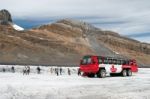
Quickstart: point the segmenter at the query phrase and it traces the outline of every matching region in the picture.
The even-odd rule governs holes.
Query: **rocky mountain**
[[[11,15],[8,10],[2,9],[4,10],[0,10],[0,25],[10,25],[16,30],[20,31],[25,30],[23,28],[13,23]]]
[[[20,31],[15,30],[10,24],[6,26],[7,25],[0,25],[0,63],[15,64],[38,64],[49,65],[47,64],[54,65],[78,65],[80,60],[83,55],[98,55],[109,56],[118,57],[129,58],[133,58],[137,60],[140,66],[150,66],[150,44],[142,43],[138,41],[122,36],[117,33],[110,31],[104,31],[89,24],[82,21],[75,20],[71,19],[63,19],[51,24],[43,25],[33,29]]]
[[[11,14],[6,10],[4,9],[2,10],[0,10],[0,24],[9,24],[7,23],[12,22]]]
[[[66,38],[67,36],[73,39],[77,38],[81,38],[84,42],[85,41],[84,45],[89,45],[88,48],[90,48],[95,55],[111,56],[116,57],[131,58],[136,59],[141,66],[148,66],[150,63],[148,60],[150,59],[150,44],[144,43],[122,36],[117,33],[110,31],[104,31],[89,24],[81,21],[68,19],[65,19],[49,25],[44,25],[38,28],[39,30],[52,32],[56,34],[64,35]],[[85,53],[88,54],[92,54],[90,53]],[[82,44],[82,42],[79,43]]]

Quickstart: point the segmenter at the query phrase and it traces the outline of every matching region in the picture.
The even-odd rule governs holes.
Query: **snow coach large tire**
[[[106,71],[104,69],[100,69],[102,70],[99,70],[98,74],[97,72],[97,77],[104,78],[106,77]]]
[[[92,78],[96,75],[92,73],[87,75],[89,76],[88,77]]]
[[[124,69],[122,72],[122,76],[125,77],[127,76],[127,70]]]
[[[127,70],[127,76],[132,76],[132,72],[129,68],[129,70]]]

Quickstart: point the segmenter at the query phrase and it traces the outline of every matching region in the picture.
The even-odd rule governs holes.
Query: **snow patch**
[[[12,23],[8,23],[16,30],[19,31],[23,31],[25,29],[21,27],[16,24]]]
[[[25,29],[15,24],[14,24],[12,25],[15,30],[22,31]]]

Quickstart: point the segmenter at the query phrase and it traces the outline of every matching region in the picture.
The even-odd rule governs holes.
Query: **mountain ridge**
[[[149,63],[150,55],[150,44],[140,42],[123,36],[118,33],[110,31],[104,31],[101,29],[95,27],[88,23],[81,21],[70,19],[62,19],[64,20],[59,20],[54,23],[50,24],[43,25],[32,29],[20,31],[15,30],[10,24],[8,25],[0,25],[0,63],[6,63],[29,64],[36,64],[47,65],[51,64],[60,65],[79,65],[80,59],[85,55],[97,55],[108,56],[126,58],[131,58],[136,59],[138,63],[141,67],[144,66],[150,66],[150,61]]]

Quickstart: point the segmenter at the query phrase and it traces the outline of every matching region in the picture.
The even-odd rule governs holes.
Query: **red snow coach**
[[[101,78],[105,78],[107,73],[111,74],[110,75],[110,76],[121,75],[125,77],[126,76],[132,76],[132,72],[138,72],[138,68],[137,64],[135,60],[124,59],[120,58],[109,57],[97,56],[84,56],[82,60],[81,59],[80,67],[80,71],[83,72],[83,76],[94,77],[96,75]]]

